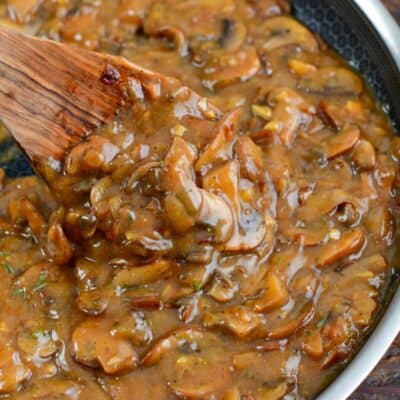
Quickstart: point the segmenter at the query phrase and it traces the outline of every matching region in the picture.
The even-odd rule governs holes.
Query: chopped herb
[[[46,333],[45,329],[42,329],[38,328],[31,332],[31,336],[36,339],[38,339],[42,337],[43,335],[44,337]]]
[[[326,324],[328,320],[329,316],[329,313],[325,315],[316,323],[316,327],[319,329],[323,328]]]
[[[12,265],[7,262],[0,264],[0,267],[8,274],[12,274],[16,271],[15,270]]]
[[[10,253],[9,252],[1,251],[0,252],[0,257],[6,257],[10,256]]]
[[[14,290],[11,293],[12,296],[15,297],[25,297],[25,288],[18,288]]]
[[[202,283],[198,281],[197,281],[195,282],[194,282],[193,286],[195,291],[197,292],[201,290],[202,288]]]
[[[46,278],[47,280],[48,273],[49,272],[46,271],[42,272],[32,288],[33,293],[34,292],[37,292],[45,288],[47,285]]]

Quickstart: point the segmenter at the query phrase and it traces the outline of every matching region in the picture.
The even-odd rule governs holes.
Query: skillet
[[[395,131],[400,135],[400,103],[397,98],[400,91],[400,29],[380,2],[375,0],[292,0],[294,15],[320,36],[355,68],[362,74],[390,119]],[[400,330],[400,299],[399,278],[395,275],[390,289],[387,294],[383,311],[378,317],[375,329],[371,330],[369,337],[351,362],[317,399],[320,400],[344,400],[353,392],[377,364]],[[33,174],[27,161],[20,152],[12,160],[0,163],[10,177],[15,177]],[[10,150],[13,142],[7,141],[0,145],[0,156]],[[399,266],[393,265],[394,270]]]

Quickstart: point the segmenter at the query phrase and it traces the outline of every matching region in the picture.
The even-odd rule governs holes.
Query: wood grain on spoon
[[[97,127],[112,120],[118,110],[128,107],[134,100],[130,95],[138,84],[151,96],[156,97],[161,93],[165,96],[171,96],[179,91],[185,90],[185,100],[191,108],[200,100],[200,96],[181,84],[178,80],[147,70],[131,63],[122,58],[88,51],[46,40],[33,38],[8,30],[0,29],[0,118],[24,151],[33,163],[51,158],[61,160],[68,149],[80,142]]]

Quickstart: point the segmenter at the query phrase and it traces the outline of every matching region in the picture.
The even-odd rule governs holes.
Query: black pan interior
[[[304,23],[313,31],[317,33],[353,67],[364,76],[384,110],[389,116],[396,132],[400,135],[400,104],[399,100],[400,86],[400,74],[393,59],[375,29],[356,4],[349,0],[292,0],[293,9],[296,17]]]

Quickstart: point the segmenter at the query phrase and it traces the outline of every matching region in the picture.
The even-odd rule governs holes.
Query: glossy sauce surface
[[[167,399],[275,400],[312,399],[353,353],[371,325],[393,275],[396,229],[399,143],[361,78],[309,31],[289,15],[290,6],[284,0],[162,0],[43,1],[11,0],[2,3],[0,24],[92,49],[121,55],[136,63],[176,78],[201,95],[158,82],[142,82],[131,76],[127,93],[133,105],[69,152],[62,164],[45,163],[41,170],[53,191],[35,178],[2,181],[0,197],[0,291],[0,397],[16,399]]]

